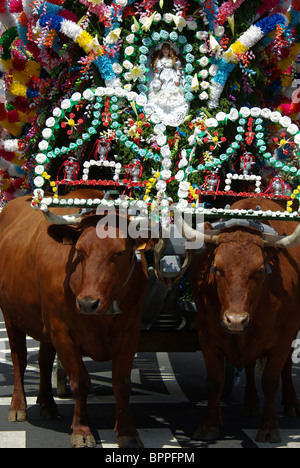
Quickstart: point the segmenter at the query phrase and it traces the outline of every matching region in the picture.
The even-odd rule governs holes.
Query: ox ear
[[[55,241],[64,245],[75,245],[79,237],[80,232],[74,228],[70,226],[64,225],[50,225],[48,228],[48,235],[54,239]]]

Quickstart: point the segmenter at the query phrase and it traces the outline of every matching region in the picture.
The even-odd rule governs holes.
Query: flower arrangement
[[[300,174],[299,158],[300,134],[296,121],[296,106],[293,112],[283,112],[288,80],[291,73],[297,79],[297,56],[299,52],[298,9],[296,0],[287,12],[277,0],[250,1],[246,0],[227,1],[145,0],[137,4],[132,0],[93,0],[16,2],[3,10],[4,16],[14,13],[15,24],[0,36],[0,57],[8,100],[0,108],[3,150],[0,160],[22,170],[24,188],[41,193],[50,187],[54,197],[39,198],[35,206],[64,205],[59,196],[60,190],[86,185],[113,188],[119,193],[114,203],[136,202],[153,208],[158,201],[167,203],[176,202],[181,209],[199,210],[199,202],[209,191],[218,195],[271,196],[270,181],[278,175],[292,187],[298,187]],[[235,177],[237,164],[247,153],[254,154],[253,175],[241,178]],[[254,192],[245,188],[233,193],[231,181],[238,180],[245,184],[254,177],[257,183]],[[21,174],[10,175],[3,164],[2,185],[4,192]],[[109,149],[104,160],[99,160],[100,141],[109,141]],[[71,166],[72,161],[78,170],[73,178],[66,177],[61,168]],[[85,200],[85,205],[94,206],[98,201]],[[292,209],[289,203],[287,213]]]

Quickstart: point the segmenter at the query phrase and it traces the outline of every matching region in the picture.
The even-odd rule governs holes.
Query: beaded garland
[[[166,179],[176,178],[178,185],[178,206],[182,209],[192,208],[197,209],[195,205],[189,206],[187,199],[192,188],[196,200],[199,195],[188,181],[189,176],[195,172],[213,171],[218,169],[234,155],[241,147],[248,120],[254,121],[256,142],[259,152],[268,163],[278,171],[300,178],[300,169],[295,166],[289,166],[276,157],[277,147],[273,154],[267,151],[268,145],[265,140],[264,128],[263,124],[265,120],[284,128],[290,138],[280,140],[279,149],[288,146],[299,155],[300,149],[300,131],[297,125],[293,124],[290,118],[283,116],[277,111],[273,112],[268,109],[252,108],[243,107],[238,111],[233,107],[228,114],[218,113],[215,118],[207,118],[203,120],[205,131],[199,132],[200,138],[211,133],[220,126],[229,122],[238,124],[235,140],[229,146],[226,151],[217,158],[211,158],[203,164],[198,164],[195,168],[191,163],[193,153],[200,141],[192,134],[189,140],[191,147],[182,156],[175,175],[168,168],[171,164],[171,152],[166,144],[159,155],[134,145],[118,124],[118,113],[112,114],[110,125],[115,134],[115,138],[120,144],[129,145],[140,161],[150,159],[154,162],[155,179],[132,183],[125,179],[120,184],[120,180],[96,181],[90,181],[90,185],[100,185],[110,187],[124,185],[131,188],[145,186],[147,187],[147,195],[144,199],[145,206],[150,205],[161,195],[167,193],[167,186]],[[49,178],[45,166],[52,159],[72,152],[89,140],[96,133],[100,124],[99,117],[104,97],[109,96],[113,99],[116,112],[118,99],[125,98],[130,102],[138,102],[141,95],[119,88],[99,88],[95,90],[88,89],[82,94],[76,93],[69,99],[63,100],[60,107],[53,110],[53,116],[47,119],[46,128],[43,132],[44,139],[38,144],[40,152],[36,157],[35,177],[34,182],[36,189],[41,189]],[[77,139],[75,143],[70,143],[69,147],[55,148],[50,147],[51,139],[55,141],[55,129],[59,127],[59,121],[65,117],[79,101],[84,99],[89,103],[95,102],[92,113],[94,118],[87,132],[82,134],[82,138]],[[34,199],[33,204],[40,203],[44,208],[49,205],[49,196],[45,199],[39,200]],[[69,185],[82,185],[88,182],[85,178],[75,182],[69,182]],[[156,183],[157,192],[153,198],[149,198],[149,192]],[[157,136],[165,135],[166,127],[162,126]],[[58,183],[51,182],[54,192],[56,192]],[[87,206],[94,206],[94,202],[86,201]],[[56,200],[52,200],[50,204],[61,203]],[[79,205],[83,206],[83,201],[79,200]],[[115,167],[114,163],[106,166]],[[120,205],[119,198],[115,204]],[[148,101],[143,100],[145,107]],[[189,151],[189,162],[187,161]]]

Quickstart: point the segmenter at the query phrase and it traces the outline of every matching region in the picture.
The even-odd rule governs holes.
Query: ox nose
[[[231,333],[241,333],[249,328],[250,322],[250,317],[248,313],[247,312],[236,314],[238,313],[235,313],[225,312],[223,318],[223,324],[226,330]]]
[[[97,312],[99,308],[100,304],[100,299],[93,299],[86,297],[88,298],[79,299],[78,297],[77,302],[80,313],[88,315],[95,315]]]

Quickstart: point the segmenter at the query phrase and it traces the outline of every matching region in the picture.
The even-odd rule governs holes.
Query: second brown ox
[[[131,367],[139,340],[141,313],[147,285],[147,264],[142,252],[140,262],[136,261],[136,250],[146,250],[152,243],[147,239],[134,239],[120,235],[120,229],[116,225],[114,238],[99,239],[96,229],[102,218],[89,213],[78,218],[71,216],[52,218],[54,222],[62,225],[49,224],[41,213],[34,212],[30,205],[30,198],[23,197],[9,202],[0,215],[0,304],[6,324],[14,367],[15,383],[9,414],[9,421],[26,421],[26,399],[23,386],[23,379],[26,366],[26,334],[40,341],[40,386],[38,398],[42,415],[47,417],[56,414],[57,410],[53,399],[51,385],[51,373],[56,351],[68,376],[75,401],[75,408],[72,426],[72,447],[95,446],[95,441],[90,427],[87,409],[87,396],[90,385],[90,379],[83,362],[82,354],[98,361],[112,360],[112,381],[116,402],[116,428],[120,447],[141,447],[142,445],[130,414],[129,404]],[[73,193],[72,197],[99,197],[99,192]]]
[[[261,424],[256,440],[260,442],[280,442],[280,434],[276,412],[276,396],[279,386],[281,373],[283,378],[283,399],[285,406],[299,414],[300,407],[291,380],[291,363],[290,356],[292,344],[300,327],[300,240],[300,225],[294,222],[270,221],[269,223],[279,235],[266,237],[258,230],[246,227],[236,226],[216,232],[208,225],[205,234],[206,252],[195,257],[191,266],[191,278],[197,309],[197,330],[207,370],[208,406],[204,422],[196,432],[195,438],[211,440],[219,437],[221,418],[220,402],[224,381],[224,355],[239,369],[246,369],[247,385],[244,403],[248,410],[257,409],[258,399],[254,381],[254,368],[257,359],[265,358],[266,362],[262,376],[262,386],[264,394],[264,407]],[[178,226],[189,239],[203,240],[203,235],[180,221]],[[237,202],[231,209],[255,209],[258,203],[257,199]],[[280,207],[272,201],[258,200],[262,210],[278,211]]]

